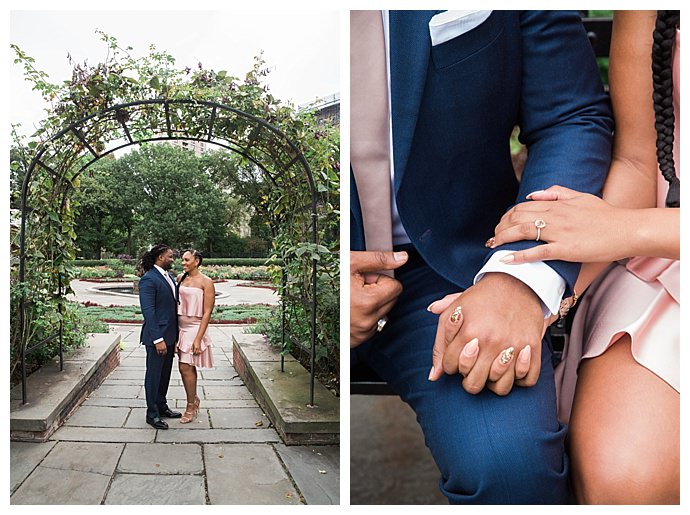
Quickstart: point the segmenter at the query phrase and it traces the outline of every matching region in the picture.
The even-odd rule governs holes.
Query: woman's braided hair
[[[666,207],[680,207],[680,182],[676,175],[673,154],[675,119],[673,101],[673,86],[672,53],[675,44],[676,30],[680,23],[680,11],[657,11],[656,25],[653,35],[652,60],[653,88],[653,97],[657,138],[656,146],[658,163],[663,176],[669,184],[669,190],[666,200]]]

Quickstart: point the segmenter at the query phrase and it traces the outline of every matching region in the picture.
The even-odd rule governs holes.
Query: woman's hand
[[[201,353],[201,345],[200,341],[195,340],[192,345],[192,353],[193,355],[197,355]]]
[[[636,210],[617,208],[594,195],[582,193],[559,186],[552,186],[546,190],[529,195],[532,202],[522,203],[514,207],[505,214],[496,228],[494,238],[486,244],[492,248],[510,242],[539,239],[546,243],[529,249],[515,252],[503,257],[500,261],[510,264],[550,260],[562,260],[574,262],[610,262],[633,255],[631,247],[635,240],[634,214]],[[539,219],[546,224],[538,231],[536,224]]]
[[[492,362],[487,383],[487,387],[493,391],[500,379],[514,366],[514,380],[520,383],[527,375],[531,365],[531,348],[528,344],[520,352],[515,360],[500,359],[506,352],[513,354],[505,348]],[[457,371],[466,378],[476,363],[479,353],[479,341],[476,337],[465,344],[458,357]],[[438,315],[448,315],[447,311],[463,293],[451,294],[429,305],[427,310]],[[463,316],[462,311],[458,310],[457,315],[453,316],[452,311],[446,326],[447,332],[446,337],[452,339],[456,336],[463,323]],[[437,342],[434,346],[434,362],[439,364],[442,360],[445,349],[442,348],[443,342]],[[443,366],[432,367],[428,380],[435,381],[443,375]]]

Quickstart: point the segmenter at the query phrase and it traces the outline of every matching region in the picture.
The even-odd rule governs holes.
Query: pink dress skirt
[[[568,423],[572,406],[580,361],[601,355],[614,343],[627,333],[631,339],[631,352],[637,362],[655,374],[680,393],[680,261],[647,257],[634,257],[625,264],[613,264],[590,286],[580,302],[564,352],[563,359],[556,369],[556,386],[558,398],[559,421]],[[680,31],[677,31],[673,60],[675,127],[674,159],[677,175],[680,176]],[[664,207],[668,184],[659,172],[657,207]]]
[[[178,323],[179,330],[177,346],[179,361],[200,368],[213,368],[212,344],[207,330],[201,341],[201,353],[196,355],[192,354],[192,346],[200,327],[203,314],[203,289],[194,287],[180,286],[179,290]]]

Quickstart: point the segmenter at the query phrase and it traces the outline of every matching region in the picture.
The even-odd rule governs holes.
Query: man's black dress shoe
[[[160,418],[159,417],[155,418],[151,419],[153,418],[146,417],[146,423],[152,426],[157,429],[168,429],[168,424]]]
[[[162,418],[179,418],[183,415],[179,412],[172,411],[169,407],[162,410],[159,409],[159,413]]]

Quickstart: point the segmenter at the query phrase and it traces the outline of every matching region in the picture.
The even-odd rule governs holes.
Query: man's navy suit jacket
[[[178,341],[177,304],[174,293],[165,279],[157,269],[153,268],[141,277],[139,284],[139,292],[140,304],[144,320],[140,341],[146,345],[153,345],[155,340],[163,338],[168,346]]]
[[[610,163],[613,122],[592,49],[576,11],[494,11],[485,22],[468,32],[432,48],[427,24],[437,11],[390,11],[390,60],[391,106],[395,174],[394,190],[401,221],[414,246],[434,271],[462,288],[467,288],[489,255],[484,244],[507,209],[530,193],[556,184],[599,195]],[[365,246],[361,214],[355,182],[351,172],[351,250],[363,250]],[[511,164],[509,139],[515,125],[520,126],[520,139],[528,148],[528,160],[519,183]],[[579,270],[579,264],[547,261],[566,281],[570,292]],[[537,242],[520,242],[497,248],[522,249]]]

